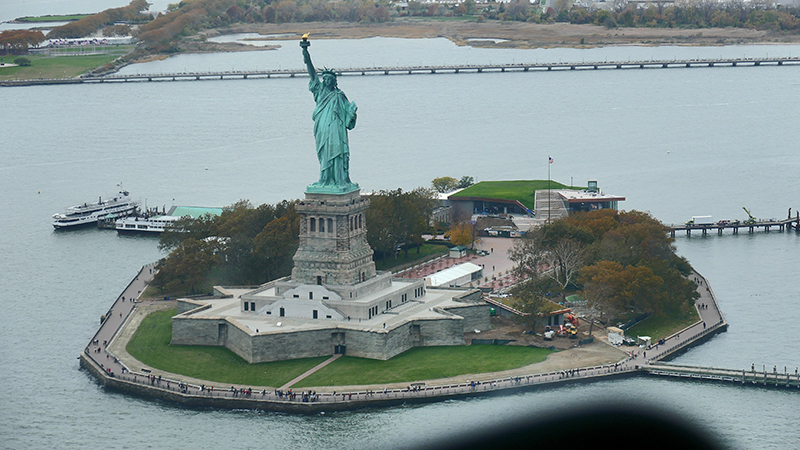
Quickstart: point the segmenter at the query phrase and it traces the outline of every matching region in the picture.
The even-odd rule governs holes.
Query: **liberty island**
[[[388,360],[414,347],[465,345],[464,333],[490,330],[490,308],[477,289],[426,287],[424,279],[394,278],[392,274],[376,271],[373,252],[366,240],[368,198],[361,196],[359,186],[350,180],[348,131],[355,127],[356,109],[336,84],[336,74],[326,69],[320,82],[307,48],[311,45],[306,36],[300,44],[311,81],[308,83],[316,104],[312,115],[320,178],[306,188],[305,199],[295,207],[300,216],[300,244],[294,256],[291,276],[274,280],[255,288],[214,286],[214,295],[209,298],[177,298],[177,314],[172,317],[172,345],[225,347],[252,365],[255,363],[330,356],[319,368],[343,355]],[[177,380],[173,374],[162,373],[155,367],[137,372],[129,368],[140,364],[111,339],[95,339],[81,356],[82,365],[105,380],[106,383],[124,390],[191,404],[306,412],[315,408],[298,406],[297,398],[284,391],[298,380],[293,380],[284,386],[262,387],[260,396],[253,397],[252,388],[232,386],[230,390],[214,389],[211,382]],[[599,364],[538,373],[530,368],[472,377],[471,380],[455,378],[427,386],[424,382],[405,388],[386,384],[376,399],[373,387],[352,391],[339,399],[333,387],[300,396],[300,405],[325,405],[324,409],[349,409],[367,403],[393,404],[432,395],[443,399],[499,389],[517,389],[581,379],[626,376],[639,373],[640,365],[648,363],[620,352]],[[684,338],[675,337],[650,359],[657,360],[728,327],[718,308],[685,331]],[[99,353],[108,340],[115,356],[113,369],[109,363],[97,363],[91,352]],[[132,286],[152,277],[152,268],[143,269]],[[116,321],[116,308],[109,315],[101,330]],[[710,290],[699,298],[716,303]],[[133,304],[120,303],[129,315]]]

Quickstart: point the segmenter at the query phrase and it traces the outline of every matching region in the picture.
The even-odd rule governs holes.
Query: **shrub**
[[[31,64],[31,60],[27,58],[23,57],[19,57],[14,60],[14,63],[20,66],[30,66]]]

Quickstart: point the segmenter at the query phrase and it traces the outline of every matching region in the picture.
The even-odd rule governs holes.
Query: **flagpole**
[[[549,155],[548,160],[548,220],[547,222],[549,225],[551,217],[551,194],[550,189],[551,191],[550,176],[550,167],[552,159]]]

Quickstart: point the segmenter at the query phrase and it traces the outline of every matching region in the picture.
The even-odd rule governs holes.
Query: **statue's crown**
[[[328,75],[332,75],[335,77],[337,76],[336,72],[330,69],[326,68],[324,68],[324,69],[321,73],[323,76],[327,74]]]

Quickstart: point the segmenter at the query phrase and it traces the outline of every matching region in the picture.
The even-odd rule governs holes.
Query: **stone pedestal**
[[[369,200],[361,197],[359,189],[344,193],[315,193],[306,191],[305,200],[295,207],[301,217],[299,247],[293,259],[292,282],[305,284],[352,286],[366,281],[376,276],[375,264],[372,259],[373,251],[367,243],[365,211],[369,205]]]

